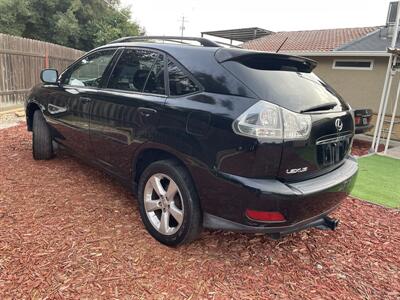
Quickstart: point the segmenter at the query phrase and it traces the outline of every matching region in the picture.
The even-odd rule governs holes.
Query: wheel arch
[[[32,101],[27,104],[25,112],[26,114],[26,119],[27,127],[28,131],[32,131],[33,123],[33,116],[35,111],[38,110],[42,111],[42,106],[38,103],[34,101]]]
[[[184,157],[172,149],[168,149],[168,148],[152,144],[150,145],[146,145],[137,150],[134,157],[132,161],[131,177],[134,182],[138,183],[140,176],[146,168],[148,166],[152,163],[160,160],[171,159],[176,161],[186,169],[189,173],[191,175],[190,169],[188,167]]]
[[[189,173],[190,179],[197,194],[200,197],[194,176],[192,170],[195,164],[191,160],[175,150],[165,146],[151,143],[144,146],[137,150],[132,161],[131,178],[133,185],[134,193],[137,193],[137,189],[140,177],[140,176],[146,168],[148,166],[152,163],[160,160],[171,159],[177,162]],[[202,206],[200,198],[200,206]]]

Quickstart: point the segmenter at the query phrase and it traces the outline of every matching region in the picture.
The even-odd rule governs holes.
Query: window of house
[[[168,71],[169,83],[170,95],[175,96],[185,95],[199,91],[199,89],[196,85],[192,79],[190,79],[188,75],[172,61],[168,59]]]
[[[75,86],[85,86],[98,87],[100,83],[101,79],[106,68],[110,62],[116,50],[114,49],[103,50],[97,51],[83,58],[80,62],[73,66],[71,70],[67,72],[66,76],[63,80],[63,83],[68,85]]]
[[[333,63],[333,69],[337,69],[356,70],[372,70],[373,68],[373,60],[355,60],[339,59],[335,59]]]
[[[119,59],[112,73],[107,87],[113,89],[123,90],[137,92],[143,92],[159,94],[164,94],[165,90],[164,85],[164,72],[163,55],[152,51],[139,49],[126,49]]]

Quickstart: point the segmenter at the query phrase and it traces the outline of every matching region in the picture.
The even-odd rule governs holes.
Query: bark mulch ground
[[[353,142],[352,153],[353,155],[360,156],[367,155],[371,146],[371,142],[367,141],[359,140],[354,140]],[[378,148],[378,152],[382,152],[384,149],[384,145],[382,144],[380,144]]]
[[[37,162],[32,159],[30,135],[23,126],[0,130],[0,299],[46,298],[135,299],[178,299],[182,298],[237,299],[400,299],[400,212],[348,198],[334,215],[342,220],[336,232],[311,229],[275,241],[263,235],[243,234],[206,230],[196,242],[174,249],[161,245],[147,234],[140,220],[137,205],[130,192],[108,176],[62,153],[52,160]]]

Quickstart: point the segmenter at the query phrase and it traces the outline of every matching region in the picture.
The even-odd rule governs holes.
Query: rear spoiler
[[[281,70],[301,72],[310,73],[317,66],[317,62],[313,60],[304,57],[281,54],[266,52],[252,51],[240,49],[233,49],[221,48],[216,51],[215,56],[216,60],[221,63],[228,61],[236,61],[254,69],[271,70]]]

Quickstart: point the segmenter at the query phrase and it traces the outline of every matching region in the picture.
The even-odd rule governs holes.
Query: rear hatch
[[[341,165],[341,164],[350,151],[353,135],[354,126],[352,115],[348,112],[324,113],[319,113],[311,116],[312,124],[310,135],[308,140],[304,141],[284,141],[282,156],[278,177],[290,181],[297,181],[315,177],[326,173]],[[336,124],[341,121],[341,130],[339,131]]]
[[[309,135],[306,139],[282,140],[282,153],[279,171],[277,176],[284,181],[298,181],[322,175],[336,168],[343,163],[344,159],[349,153],[354,133],[354,121],[349,107],[337,93],[327,84],[312,72],[316,65],[314,61],[304,58],[279,54],[250,51],[226,49],[221,49],[216,52],[216,59],[228,70],[240,80],[262,100],[272,103],[290,111],[301,114],[309,115],[311,119],[311,127]]]

